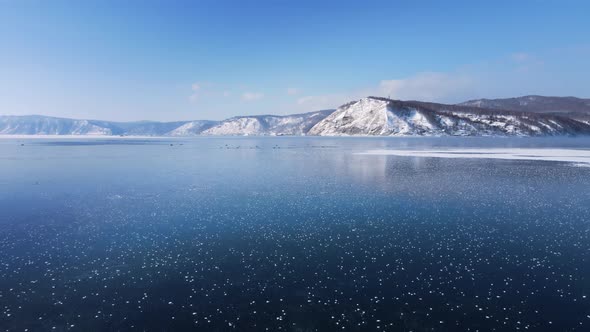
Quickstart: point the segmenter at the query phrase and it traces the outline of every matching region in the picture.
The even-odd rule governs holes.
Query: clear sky
[[[366,95],[378,95],[401,99],[417,99],[450,103],[476,98],[507,97],[528,94],[590,96],[590,1],[285,1],[223,1],[80,0],[60,1],[0,0],[0,114],[38,114],[67,117],[112,120],[160,120],[221,119],[236,115],[263,114],[284,114],[330,108]]]

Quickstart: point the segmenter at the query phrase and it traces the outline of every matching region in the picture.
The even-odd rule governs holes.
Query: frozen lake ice
[[[218,331],[369,331],[504,331],[509,330],[588,331],[590,322],[590,167],[571,167],[584,162],[590,148],[590,139],[424,138],[204,137],[189,139],[151,138],[17,138],[0,138],[0,331],[189,330]]]

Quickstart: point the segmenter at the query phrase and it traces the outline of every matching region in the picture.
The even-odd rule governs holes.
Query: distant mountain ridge
[[[114,135],[149,136],[180,136],[213,135],[305,135],[311,127],[335,110],[323,110],[299,114],[279,116],[272,115],[242,116],[233,117],[222,121],[197,120],[193,121],[163,122],[148,121],[128,122],[117,122],[94,120],[83,120],[35,115],[25,116],[0,116],[0,135],[93,135],[97,136]]]
[[[477,99],[464,102],[458,105],[494,109],[500,109],[540,113],[550,113],[554,114],[565,113],[581,113],[590,114],[590,99],[585,99],[573,97],[553,97],[534,95],[529,95],[513,98],[491,99]]]
[[[94,120],[83,120],[36,115],[29,115],[27,116],[0,116],[0,134],[9,135],[96,135],[100,136],[107,135],[139,135],[158,136],[165,135],[186,122],[155,122],[149,121],[127,122],[117,122]]]
[[[135,122],[120,122],[59,118],[36,115],[26,116],[0,116],[0,134],[7,135],[101,135],[165,136],[228,135],[307,135],[330,136],[356,135],[373,136],[523,136],[566,135],[590,135],[590,100],[571,97],[524,96],[516,98],[471,100],[460,104],[452,105],[415,101],[401,101],[378,97],[369,97],[347,103],[336,109],[281,116],[273,115],[239,116],[220,121],[203,120],[168,122],[143,121]]]

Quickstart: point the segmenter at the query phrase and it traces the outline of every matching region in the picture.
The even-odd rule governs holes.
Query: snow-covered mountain
[[[344,105],[336,110],[326,110],[307,113],[282,116],[269,115],[233,117],[222,121],[213,121],[201,120],[195,121],[161,122],[146,121],[136,122],[115,122],[91,120],[80,120],[40,116],[0,116],[0,134],[41,135],[125,135],[148,136],[242,135],[311,135],[330,136],[353,135],[398,136],[429,136],[452,135],[475,136],[508,135],[525,136],[590,134],[590,113],[581,113],[584,109],[582,103],[589,101],[578,98],[571,106],[571,113],[565,105],[558,112],[544,112],[551,109],[556,110],[556,106],[539,107],[538,112],[525,112],[509,103],[486,100],[472,101],[457,105],[450,105],[413,101],[400,101],[377,97],[368,97]],[[514,100],[537,102],[536,98],[555,98],[553,97],[525,96]],[[505,110],[509,106],[516,110]]]
[[[331,136],[348,135],[407,136],[430,136],[447,135],[470,136],[514,135],[519,136],[565,135],[590,134],[590,124],[564,117],[547,114],[540,114],[499,110],[494,110],[468,106],[450,105],[412,101],[399,101],[376,97],[369,97],[343,105],[330,115],[310,129],[309,135]]]
[[[321,111],[284,116],[265,115],[259,116],[251,116],[235,117],[225,120],[214,126],[202,132],[203,135],[303,135],[307,133],[309,129],[334,111],[332,110]]]

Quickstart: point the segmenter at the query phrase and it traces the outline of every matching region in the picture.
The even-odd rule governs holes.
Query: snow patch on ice
[[[447,158],[495,159],[516,160],[553,161],[575,163],[572,165],[579,166],[590,167],[590,150],[572,149],[553,149],[509,148],[491,148],[487,149],[461,149],[439,150],[369,150],[357,154],[372,155],[388,155],[418,157]]]

